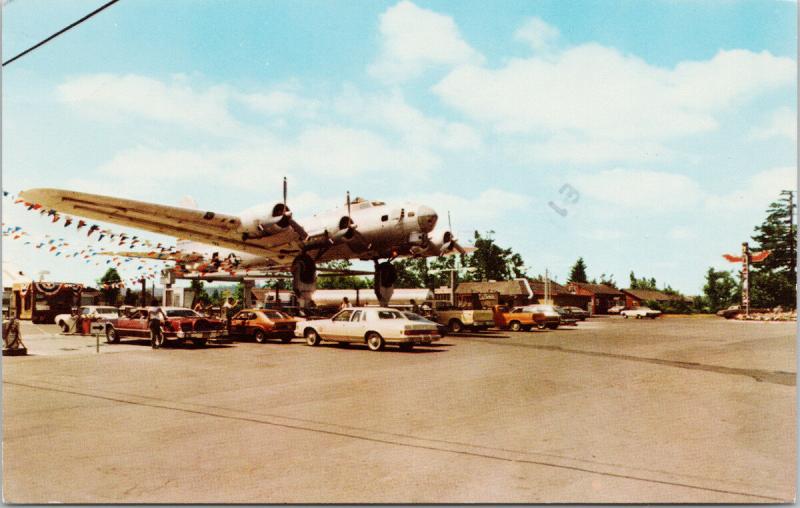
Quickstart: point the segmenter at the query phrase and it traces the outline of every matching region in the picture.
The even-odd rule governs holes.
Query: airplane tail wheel
[[[381,287],[389,287],[393,286],[397,279],[397,272],[395,267],[391,263],[387,261],[378,265],[377,270],[379,273]]]

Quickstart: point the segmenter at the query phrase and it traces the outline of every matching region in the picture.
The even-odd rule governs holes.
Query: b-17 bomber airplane
[[[397,273],[391,261],[398,257],[427,257],[466,252],[451,231],[434,232],[438,217],[435,211],[426,205],[410,203],[393,204],[357,198],[351,202],[348,192],[345,205],[302,220],[295,220],[287,204],[287,186],[284,178],[283,201],[270,206],[254,207],[236,216],[182,207],[169,206],[67,190],[39,188],[20,192],[20,198],[65,213],[172,236],[178,239],[177,251],[148,253],[126,252],[108,254],[175,261],[177,274],[213,279],[215,274],[263,271],[266,275],[290,272],[295,293],[303,306],[309,302],[316,285],[318,263],[350,259],[371,260],[375,263],[374,290],[380,302],[387,302],[391,296]]]

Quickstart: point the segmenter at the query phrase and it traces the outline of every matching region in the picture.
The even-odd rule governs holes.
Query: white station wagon
[[[355,307],[342,310],[329,319],[311,320],[300,323],[307,344],[315,347],[323,341],[333,341],[341,344],[356,343],[366,343],[370,350],[377,351],[383,349],[386,344],[398,344],[401,350],[411,350],[415,344],[430,344],[441,339],[436,324],[410,320],[399,311],[391,308],[379,307]]]

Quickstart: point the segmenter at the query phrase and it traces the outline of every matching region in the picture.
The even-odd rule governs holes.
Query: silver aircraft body
[[[20,193],[21,199],[59,212],[140,229],[178,238],[175,250],[143,252],[117,252],[108,254],[175,262],[178,274],[213,278],[214,274],[232,275],[255,270],[270,274],[291,272],[295,291],[299,297],[306,298],[315,288],[318,263],[337,260],[372,260],[375,264],[375,290],[379,298],[391,293],[396,273],[390,261],[398,257],[421,257],[445,255],[465,250],[450,231],[434,232],[438,217],[434,209],[423,204],[411,203],[388,203],[357,198],[351,201],[348,193],[345,205],[304,219],[296,220],[286,203],[286,184],[284,180],[284,200],[269,206],[256,206],[236,215],[223,214],[206,210],[162,205],[120,198],[59,189],[31,189]]]

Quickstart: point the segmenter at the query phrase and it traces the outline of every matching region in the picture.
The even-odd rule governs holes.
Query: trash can
[[[91,320],[89,319],[82,319],[81,322],[81,326],[80,330],[83,335],[90,335],[91,333]]]

